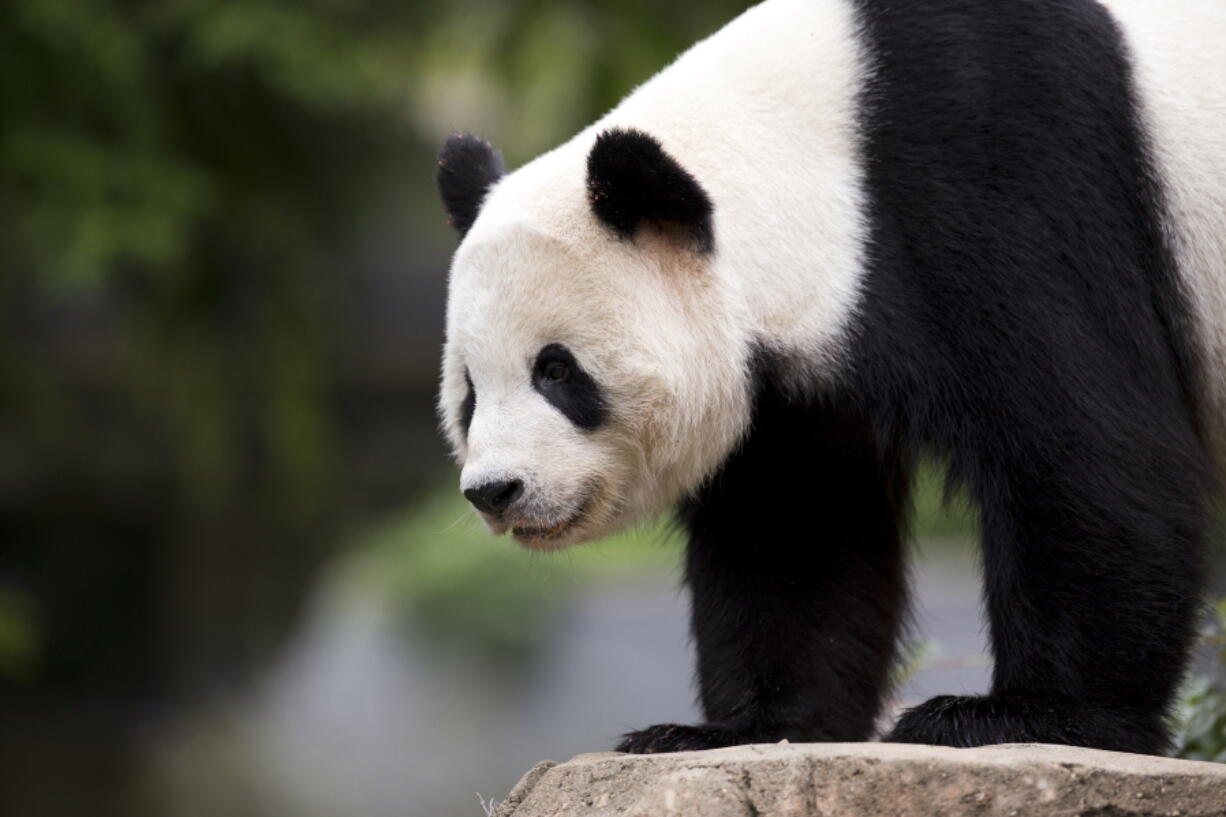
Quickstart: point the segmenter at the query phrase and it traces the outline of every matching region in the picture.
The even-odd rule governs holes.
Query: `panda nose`
[[[519,480],[506,480],[490,482],[464,491],[464,495],[474,507],[483,512],[490,514],[499,514],[506,510],[523,492],[523,483]]]

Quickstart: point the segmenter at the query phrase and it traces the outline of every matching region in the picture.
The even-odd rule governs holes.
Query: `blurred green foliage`
[[[29,678],[36,672],[41,645],[35,605],[27,595],[15,589],[0,584],[0,679],[19,681]]]
[[[932,460],[923,460],[917,469],[912,485],[912,531],[916,537],[928,540],[964,540],[976,534],[978,528],[977,511],[965,490],[959,486],[947,482],[944,467]]]
[[[521,662],[549,638],[551,613],[559,610],[572,593],[592,582],[648,572],[679,577],[679,548],[669,546],[675,537],[667,521],[645,525],[594,544],[581,545],[557,553],[525,551],[508,539],[492,537],[457,491],[450,490],[433,495],[419,506],[360,536],[348,577],[362,593],[377,592],[401,610],[406,624],[437,646],[452,646],[502,665]]]
[[[457,491],[449,489],[434,494],[416,507],[356,537],[354,551],[347,563],[347,580],[359,593],[380,592],[401,610],[406,624],[438,645],[449,645],[504,663],[529,658],[533,650],[549,638],[551,615],[574,593],[597,582],[650,573],[672,582],[680,581],[683,538],[669,519],[660,519],[602,541],[555,552],[527,552],[508,539],[491,536]],[[940,471],[929,463],[920,467],[914,490],[914,534],[920,538],[964,547],[974,531],[973,514],[964,496],[956,492],[946,498]],[[916,654],[898,678],[922,664],[927,654]],[[815,533],[813,547],[821,547],[820,531]]]
[[[1203,641],[1210,647],[1216,659],[1216,679],[1204,676],[1190,679],[1178,703],[1175,718],[1175,755],[1187,759],[1226,762],[1226,599],[1222,599],[1215,606],[1213,619],[1202,634]]]
[[[339,325],[339,261],[365,211],[379,203],[370,186],[391,165],[406,136],[398,104],[411,68],[412,17],[384,15],[378,3],[294,3],[91,0],[16,0],[8,5],[0,37],[0,230],[5,268],[2,304],[21,298],[22,312],[6,309],[0,327],[18,338],[43,315],[54,324],[69,307],[84,305],[118,327],[113,359],[89,362],[122,382],[140,412],[164,425],[191,496],[209,503],[237,488],[237,471],[249,446],[271,462],[279,497],[301,506],[319,493],[328,447],[325,403],[331,335]],[[8,346],[0,368],[6,405],[50,443],[81,444],[70,432],[83,421],[55,381],[68,367],[51,367],[36,388],[22,364],[42,351]],[[45,428],[49,406],[60,423]]]
[[[497,3],[461,0],[453,4],[431,4],[429,31],[424,32],[415,99],[416,114],[433,127],[445,122],[445,127],[479,132],[499,145],[513,166],[561,142],[612,106],[636,85],[650,77],[688,46],[717,29],[753,3],[742,0],[714,0],[704,3],[659,4],[645,0],[515,0]]]

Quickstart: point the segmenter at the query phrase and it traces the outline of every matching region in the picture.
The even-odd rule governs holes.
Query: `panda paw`
[[[659,724],[647,728],[625,734],[615,750],[620,752],[642,754],[706,750],[752,742],[746,733],[716,724],[685,725],[673,724]]]

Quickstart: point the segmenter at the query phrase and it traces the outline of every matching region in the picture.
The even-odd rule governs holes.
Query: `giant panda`
[[[594,539],[671,509],[683,530],[703,723],[654,725],[623,736],[620,751],[664,752],[773,741],[859,741],[873,736],[904,616],[908,491],[917,457],[934,457],[975,502],[980,522],[985,603],[995,661],[987,695],[937,697],[902,713],[885,739],[957,746],[1033,741],[1153,754],[1168,748],[1167,712],[1195,634],[1207,512],[1226,453],[1226,5],[1216,0],[766,0],[688,51],[576,137],[509,174],[492,146],[463,133],[447,139],[438,164],[440,195],[461,239],[450,269],[440,404],[442,422],[461,468],[460,487],[492,531],[543,551]]]

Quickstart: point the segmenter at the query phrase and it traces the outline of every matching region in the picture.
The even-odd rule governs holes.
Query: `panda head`
[[[749,422],[748,338],[734,281],[718,271],[714,207],[699,181],[647,134],[629,128],[587,132],[507,176],[499,154],[487,143],[465,134],[450,137],[440,157],[438,179],[444,205],[462,238],[450,273],[440,409],[443,425],[462,470],[460,488],[494,533],[508,532],[524,546],[551,550],[601,537],[664,510],[707,478],[727,455]]]

